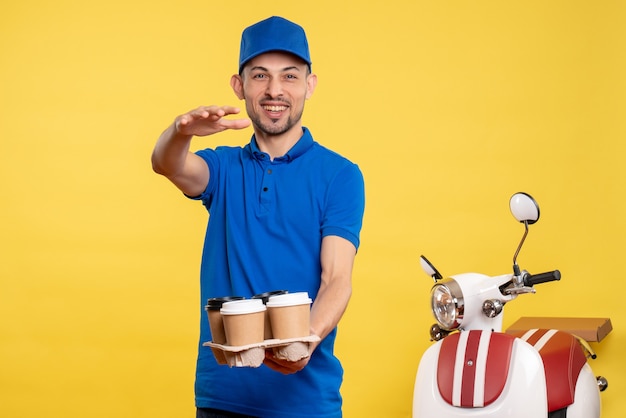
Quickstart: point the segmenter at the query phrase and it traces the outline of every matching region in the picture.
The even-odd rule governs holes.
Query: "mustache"
[[[286,99],[282,98],[276,98],[268,97],[260,100],[260,104],[283,104],[290,105],[290,101]]]

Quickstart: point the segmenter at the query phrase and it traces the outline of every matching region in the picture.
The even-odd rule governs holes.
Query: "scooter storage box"
[[[612,329],[612,325],[609,318],[578,318],[556,317],[522,317],[512,324],[505,332],[511,334],[526,330],[535,329],[554,329],[567,332],[582,338],[589,342],[600,342]]]

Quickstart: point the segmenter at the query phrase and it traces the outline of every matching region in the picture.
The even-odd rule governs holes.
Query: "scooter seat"
[[[511,334],[530,344],[539,351],[544,365],[546,380],[549,412],[565,408],[573,403],[576,385],[579,374],[586,361],[585,355],[577,340],[571,334],[556,330],[534,329]]]

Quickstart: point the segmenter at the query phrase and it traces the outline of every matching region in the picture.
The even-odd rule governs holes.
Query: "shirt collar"
[[[291,161],[305,153],[313,144],[313,138],[308,128],[304,127],[302,129],[303,133],[298,141],[284,156],[275,158],[274,161]],[[270,159],[268,155],[260,150],[257,145],[255,135],[253,135],[249,145],[250,146],[250,150],[254,158],[262,160]]]

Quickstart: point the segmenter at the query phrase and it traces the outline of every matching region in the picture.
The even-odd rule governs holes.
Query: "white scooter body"
[[[440,349],[443,341],[439,341],[428,349],[421,359],[415,383],[413,402],[413,418],[444,418],[487,417],[510,418],[547,417],[548,413],[546,382],[541,358],[535,348],[519,339],[515,339],[509,373],[506,384],[499,398],[489,406],[468,408],[453,406],[443,399],[438,387],[437,376],[437,367]],[[567,418],[598,418],[601,414],[601,405],[597,382],[593,372],[589,364],[585,364],[580,373],[576,386],[574,403],[567,408]]]
[[[506,381],[501,393],[497,399],[488,405],[483,406],[486,369],[490,354],[487,350],[489,336],[485,336],[486,340],[484,348],[478,350],[471,367],[476,368],[476,376],[470,388],[474,398],[472,407],[453,406],[443,398],[437,378],[438,372],[440,351],[445,339],[438,341],[426,351],[420,362],[415,383],[413,403],[413,418],[507,417],[511,418],[548,417],[547,387],[543,361],[537,349],[520,338],[514,338]],[[471,331],[481,331],[486,334],[502,334],[502,315],[492,318],[485,317],[482,313],[482,305],[476,302],[486,300],[498,296],[503,298],[497,288],[511,279],[511,275],[492,277],[474,273],[451,276],[463,290],[466,303],[465,307],[464,330],[460,331],[460,340],[464,340]],[[574,403],[568,407],[567,418],[595,418],[600,416],[601,406],[599,392],[596,379],[589,365],[585,364],[579,374],[576,386]],[[460,406],[460,396],[464,390],[462,378],[463,361],[467,347],[459,343],[457,350],[457,364],[449,366],[455,368],[453,398]],[[499,351],[497,345],[491,347],[491,351]],[[509,300],[515,299],[512,295]]]

